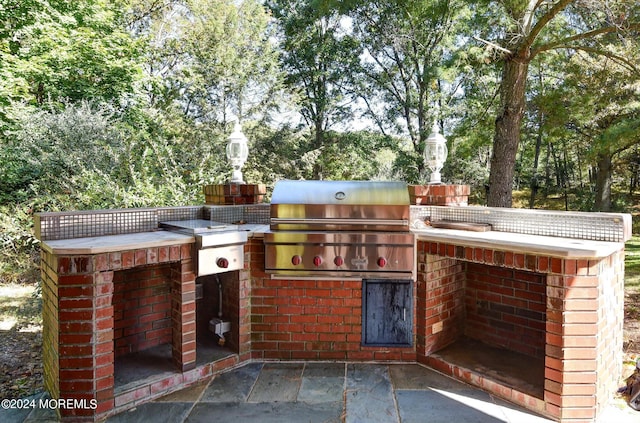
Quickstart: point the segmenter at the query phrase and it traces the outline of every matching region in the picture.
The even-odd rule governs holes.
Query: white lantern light
[[[430,184],[441,184],[441,176],[440,172],[444,165],[448,154],[448,150],[446,144],[446,140],[438,131],[437,122],[434,122],[433,131],[426,140],[426,144],[424,152],[424,158],[425,164],[431,171]]]
[[[228,143],[226,147],[226,155],[233,168],[232,176],[230,182],[235,183],[244,184],[243,177],[241,170],[247,159],[248,155],[247,137],[242,132],[240,123],[236,122],[233,133],[229,136]]]

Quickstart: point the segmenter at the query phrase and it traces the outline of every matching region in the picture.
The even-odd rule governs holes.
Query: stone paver
[[[410,364],[314,363],[258,363],[247,364],[185,389],[109,418],[106,423],[142,423],[160,421],[176,423],[290,423],[306,422],[341,423],[449,423],[454,422],[477,423],[550,423],[551,421],[423,366]],[[33,409],[28,412],[13,410],[0,410],[0,423],[56,422],[55,414],[48,410]],[[597,423],[640,423],[640,413],[627,408],[621,409],[609,407],[601,416]]]
[[[305,366],[299,393],[297,399],[299,401],[311,403],[334,402],[341,402],[344,400],[345,378],[345,364],[341,363],[307,363]]]
[[[175,402],[153,402],[140,405],[133,410],[121,413],[108,419],[108,423],[137,423],[160,422],[183,422],[193,407],[193,403]]]
[[[200,403],[196,405],[187,419],[186,423],[273,423],[301,422],[318,423],[341,423],[342,403],[331,403],[311,404],[300,402],[264,402],[262,403]]]
[[[254,387],[247,401],[252,403],[271,402],[284,402],[295,401],[300,387],[304,364],[300,363],[266,363],[262,369]]]
[[[346,423],[398,423],[399,419],[393,396],[393,389],[389,375],[388,366],[384,365],[364,364],[348,364],[347,369],[346,408]]]
[[[209,386],[204,392],[201,401],[204,402],[242,402],[246,401],[263,367],[263,363],[250,363],[237,369],[219,375],[213,379]]]

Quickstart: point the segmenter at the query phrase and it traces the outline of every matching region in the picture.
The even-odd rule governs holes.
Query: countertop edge
[[[195,243],[195,236],[169,231],[159,230],[159,231],[114,235],[57,240],[43,241],[40,243],[41,249],[51,254],[58,255],[91,255],[131,250],[151,248]],[[268,225],[247,225],[242,231],[247,232],[248,238],[263,238],[265,230],[268,230]]]
[[[56,255],[90,255],[123,251],[177,245],[194,243],[195,239],[193,236],[173,233],[169,236],[157,235],[164,233],[160,231],[120,235],[114,235],[63,240],[45,241],[41,243],[41,248],[49,253]],[[86,243],[94,244],[85,246],[81,245]]]
[[[443,229],[427,229],[423,230],[412,230],[417,240],[442,242],[465,247],[487,248],[510,251],[519,253],[545,255],[562,258],[575,259],[601,259],[609,256],[617,251],[624,249],[625,244],[621,242],[614,242],[596,241],[534,235],[512,234],[518,240],[510,241],[496,238],[494,234],[506,234],[502,232],[482,232],[481,239],[477,232],[459,230]],[[574,244],[571,246],[565,246],[570,243]],[[580,243],[585,245],[577,245]]]

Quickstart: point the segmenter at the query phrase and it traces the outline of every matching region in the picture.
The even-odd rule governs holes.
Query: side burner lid
[[[227,231],[237,229],[237,226],[224,223],[200,219],[193,219],[191,220],[187,220],[165,221],[159,222],[159,227],[175,232],[179,232],[189,234],[196,234],[220,231]]]

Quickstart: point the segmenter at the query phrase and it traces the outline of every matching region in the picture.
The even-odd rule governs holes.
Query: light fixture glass
[[[441,171],[447,158],[448,152],[445,137],[438,132],[437,122],[434,122],[433,130],[427,139],[424,152],[424,160],[425,164],[431,171],[430,184],[442,184],[440,171]]]
[[[248,155],[248,149],[247,138],[242,132],[240,123],[236,122],[234,130],[228,139],[228,143],[226,147],[226,155],[233,168],[232,175],[230,182],[244,184],[243,177],[241,170],[247,159]]]

